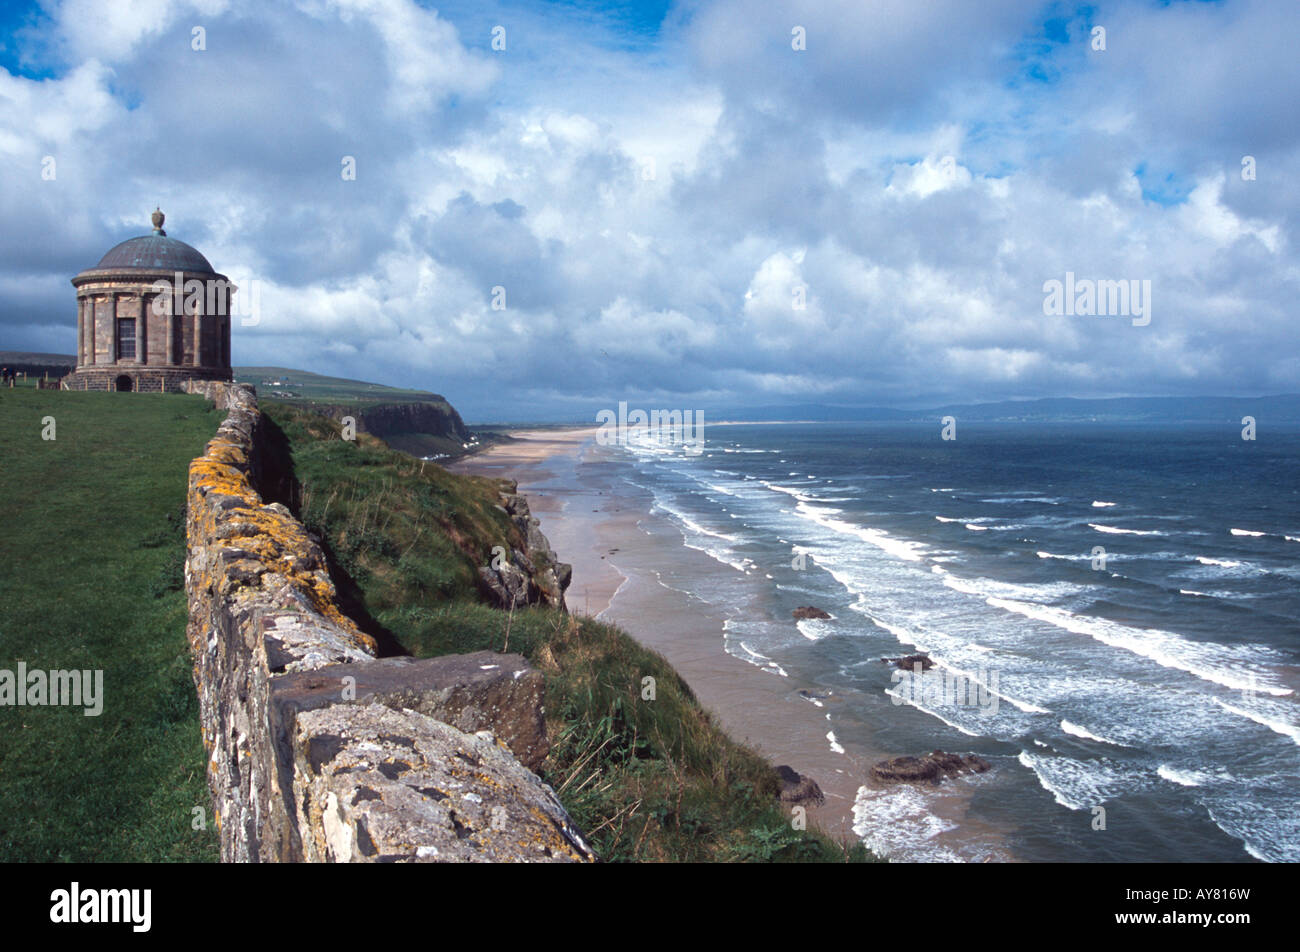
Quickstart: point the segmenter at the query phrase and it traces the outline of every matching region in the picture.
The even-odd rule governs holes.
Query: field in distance
[[[235,381],[256,386],[260,398],[335,404],[400,403],[421,402],[446,404],[445,398],[438,394],[422,390],[397,388],[369,382],[327,376],[304,371],[272,366],[233,367]]]

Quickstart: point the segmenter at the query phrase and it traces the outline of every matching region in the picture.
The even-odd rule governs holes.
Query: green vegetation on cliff
[[[84,716],[82,707],[0,707],[0,861],[214,861],[216,850],[186,629],[184,510],[187,466],[212,436],[223,415],[197,396],[59,392],[20,387],[0,391],[0,669],[103,671],[103,710],[98,716]],[[202,807],[207,830],[192,829],[195,807]],[[54,418],[54,440],[42,439],[46,416]]]
[[[500,482],[457,475],[389,449],[378,440],[359,433],[356,443],[343,441],[336,423],[288,405],[263,403],[264,414],[277,426],[284,453],[278,494],[326,544],[346,611],[390,650],[423,657],[488,649],[523,653],[547,678],[546,708],[552,749],[541,771],[604,859],[627,861],[833,861],[870,859],[860,846],[847,851],[818,831],[796,831],[777,801],[778,782],[773,767],[748,748],[729,739],[665,660],[613,626],[538,606],[508,614],[485,603],[476,583],[476,568],[489,562],[493,545],[520,547],[524,541],[499,504]],[[644,677],[655,679],[655,700],[642,700]]]

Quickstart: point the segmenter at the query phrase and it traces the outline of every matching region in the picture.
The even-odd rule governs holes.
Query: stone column
[[[145,305],[145,295],[142,289],[139,296],[138,310],[136,321],[136,359],[141,364],[147,364],[147,325]]]
[[[86,362],[89,367],[95,365],[97,359],[96,350],[96,316],[94,298],[88,295],[83,299],[87,312],[86,316],[87,324],[87,343],[88,349]]]
[[[193,351],[192,366],[197,367],[201,366],[202,319],[202,306],[201,303],[196,307],[193,318],[194,322],[193,333]]]
[[[77,351],[76,366],[84,366],[85,340],[84,313],[83,302],[79,294],[77,300],[77,331],[78,335],[77,344]]]
[[[118,357],[117,351],[116,330],[117,310],[116,312],[117,296],[117,292],[111,292],[107,295],[109,306],[109,364],[116,364]]]
[[[165,366],[175,366],[175,318],[172,308],[172,303],[176,298],[172,295],[166,309],[166,353],[164,361]]]

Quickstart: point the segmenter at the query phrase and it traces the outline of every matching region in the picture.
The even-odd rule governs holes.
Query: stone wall
[[[127,377],[131,382],[131,390],[137,392],[192,392],[189,385],[203,378],[230,380],[230,371],[174,368],[142,368],[128,363],[98,368],[76,370],[63,378],[63,388],[71,390],[114,391],[119,389],[119,377]]]
[[[252,387],[218,381],[193,381],[186,388],[207,397],[229,414],[189,472],[186,581],[189,604],[189,637],[208,764],[208,783],[220,831],[222,861],[591,861],[594,857],[550,788],[529,770],[548,752],[542,706],[543,677],[518,656],[487,652],[431,659],[376,658],[376,643],[339,609],[323,549],[285,507],[261,498],[262,420]]]

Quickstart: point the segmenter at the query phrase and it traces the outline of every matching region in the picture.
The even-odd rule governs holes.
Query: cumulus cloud
[[[585,416],[625,398],[707,408],[811,400],[864,405],[1062,395],[1238,393],[1300,389],[1294,329],[1300,128],[1292,116],[1298,25],[1281,4],[956,2],[680,0],[658,24],[519,0],[456,0],[433,9],[409,0],[304,0],[286,5],[220,0],[148,0],[122,4],[50,0],[39,33],[14,36],[20,54],[0,75],[0,346],[71,353],[76,343],[69,278],[118,241],[143,232],[155,203],[168,212],[168,232],[199,247],[218,269],[261,293],[262,322],[234,330],[236,363],[285,365],[443,391],[472,418]],[[1044,283],[1065,276],[1152,281],[1152,323],[1043,314]],[[1105,26],[1107,50],[1090,49],[1090,29]],[[1247,154],[1259,171],[1254,181],[1239,174]],[[505,29],[506,49],[492,48],[494,27]],[[205,29],[205,50],[193,49],[194,27]]]

